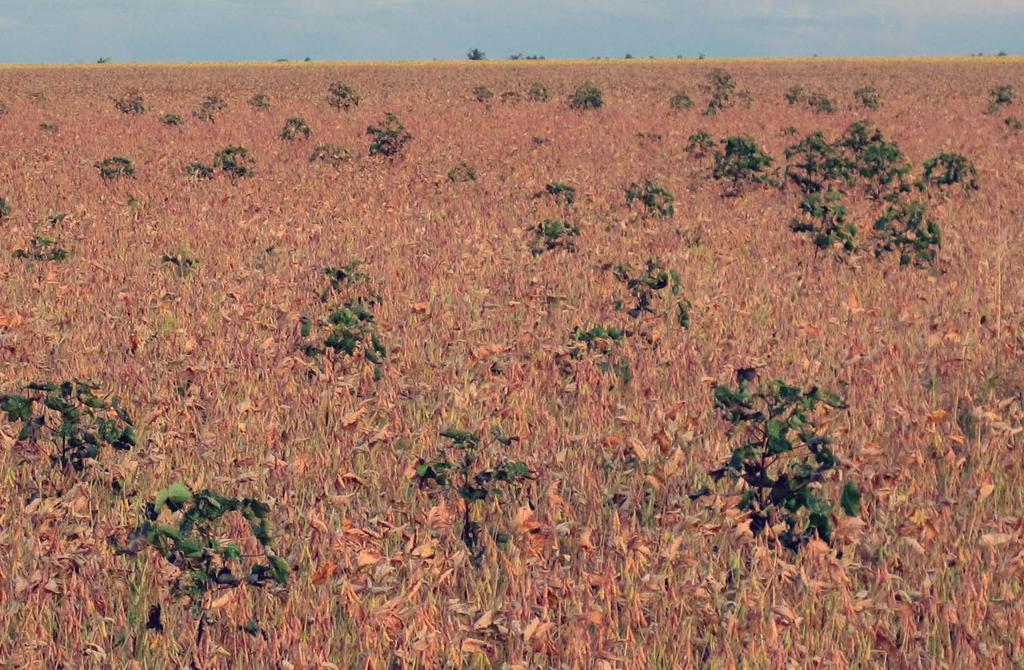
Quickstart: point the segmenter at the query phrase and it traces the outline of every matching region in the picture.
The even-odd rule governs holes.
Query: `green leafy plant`
[[[786,91],[784,95],[786,102],[790,105],[796,105],[806,100],[806,96],[804,88],[799,85],[795,85]]]
[[[732,184],[726,195],[735,196],[741,193],[745,185],[771,183],[772,179],[767,171],[773,163],[773,159],[759,147],[750,136],[729,136],[721,141],[723,149],[716,154],[712,175],[715,180],[729,180]]]
[[[840,184],[850,181],[854,167],[843,148],[829,142],[821,132],[815,132],[797,144],[786,148],[785,155],[788,162],[785,172],[786,176],[807,194],[811,194],[834,188]]]
[[[612,373],[624,384],[628,385],[633,377],[630,359],[621,352],[621,346],[630,333],[623,329],[615,326],[599,325],[586,330],[578,326],[573,329],[567,348],[556,351],[555,360],[563,375],[572,378],[576,378],[576,366],[579,361],[589,360],[594,362],[599,371]]]
[[[69,256],[69,252],[59,244],[54,238],[47,235],[36,235],[31,239],[27,248],[15,250],[13,254],[15,258],[32,260],[37,261],[60,261],[64,260]]]
[[[309,158],[310,162],[322,162],[337,167],[351,158],[351,152],[347,149],[336,145],[328,144],[320,144],[314,150]]]
[[[128,91],[122,96],[114,99],[115,108],[122,113],[136,115],[143,114],[146,110],[144,103],[143,97],[138,89],[133,88]]]
[[[191,275],[195,268],[199,265],[199,261],[187,246],[182,245],[176,248],[172,253],[163,255],[161,258],[162,263],[172,266],[176,275],[183,279]]]
[[[794,232],[811,234],[816,246],[821,249],[831,248],[837,244],[841,246],[842,250],[848,253],[856,250],[856,241],[857,229],[855,225],[847,221],[848,211],[840,202],[841,193],[830,190],[826,192],[814,192],[803,199],[800,208],[803,218],[795,218],[791,223],[791,228]]]
[[[206,489],[194,492],[184,483],[178,482],[157,493],[154,502],[146,504],[144,520],[131,534],[126,553],[136,553],[147,546],[180,571],[172,589],[172,595],[188,599],[193,615],[199,619],[196,635],[197,642],[201,642],[209,616],[210,597],[217,592],[246,585],[256,588],[287,584],[291,571],[290,563],[274,551],[269,505],[257,499],[228,497]],[[242,542],[227,538],[226,517],[232,513],[238,514],[246,523],[259,552],[257,556],[247,554]]]
[[[688,138],[688,142],[684,150],[698,159],[702,159],[712,152],[715,146],[714,140],[710,134],[703,129],[692,134]]]
[[[261,111],[270,109],[271,105],[271,98],[267,95],[263,93],[259,93],[252,96],[248,101],[249,106],[256,110]]]
[[[130,177],[134,176],[135,172],[134,166],[128,158],[121,157],[108,158],[96,163],[95,166],[100,172],[101,177],[105,179],[114,179],[122,177]]]
[[[199,162],[192,162],[185,167],[185,171],[188,176],[196,180],[200,181],[212,179],[215,173],[215,169],[212,167]]]
[[[44,122],[40,124],[39,129],[44,132],[54,133],[58,131],[58,127],[56,124]]]
[[[214,156],[214,166],[233,177],[247,177],[252,175],[254,170],[252,165],[253,161],[247,149],[241,146],[229,146],[216,152]]]
[[[194,116],[200,120],[204,121],[213,122],[216,114],[227,108],[227,103],[218,95],[212,94],[205,97],[201,103],[198,109],[194,112]]]
[[[647,213],[653,213],[660,218],[666,218],[674,216],[674,196],[668,191],[653,181],[647,180],[642,184],[632,183],[625,189],[626,205],[631,207],[635,201],[643,204]]]
[[[168,126],[178,126],[182,125],[183,121],[180,115],[173,113],[168,112],[161,115],[160,120],[161,123]]]
[[[622,340],[626,337],[626,333],[623,329],[613,326],[597,326],[587,330],[583,330],[578,327],[573,331],[572,336],[573,340],[582,343],[589,349],[600,346],[603,341],[608,342],[618,342]]]
[[[738,507],[749,516],[751,530],[756,536],[768,532],[779,545],[797,551],[810,539],[817,537],[827,542],[831,541],[834,526],[832,505],[824,495],[829,473],[840,466],[831,446],[832,440],[818,416],[827,408],[846,409],[842,398],[815,387],[805,391],[777,379],[756,387],[752,384],[753,370],[743,369],[738,372],[738,387],[719,386],[714,389],[714,403],[721,417],[731,425],[730,433],[739,442],[724,464],[709,474],[717,482],[726,478],[741,485]],[[840,505],[844,513],[851,516],[859,514],[860,492],[852,482],[846,481],[840,496]]]
[[[415,478],[421,489],[429,485],[440,487],[446,494],[455,493],[462,502],[462,520],[461,539],[469,552],[472,563],[476,566],[480,565],[485,549],[481,542],[484,529],[475,512],[484,503],[490,499],[499,499],[503,488],[514,492],[535,477],[534,473],[524,462],[498,458],[489,466],[481,466],[482,456],[481,438],[477,433],[450,427],[439,434],[450,442],[443,453],[431,460],[419,460],[415,469]],[[501,545],[510,539],[506,532],[498,530],[492,532],[493,539]],[[506,447],[514,438],[504,437],[502,433],[496,432],[494,438]]]
[[[1005,125],[1012,131],[1018,132],[1024,127],[1024,123],[1017,117],[1013,116],[1008,116],[1004,121]]]
[[[12,210],[9,205],[6,199],[0,196],[0,220],[4,219],[12,214]]]
[[[74,380],[57,383],[33,383],[26,386],[23,393],[0,395],[0,409],[10,423],[20,424],[17,441],[33,443],[48,442],[56,451],[50,458],[62,467],[70,467],[80,473],[88,461],[97,459],[103,446],[108,445],[117,451],[126,451],[137,445],[137,436],[133,422],[116,397],[102,397],[95,394],[101,387],[82,381]]]
[[[299,347],[307,356],[314,357],[322,355],[329,350],[350,357],[361,356],[374,366],[374,377],[380,379],[383,375],[383,365],[388,352],[376,329],[375,320],[372,309],[381,302],[381,294],[371,291],[369,274],[361,269],[362,262],[356,259],[341,267],[326,267],[322,273],[328,280],[328,285],[320,296],[324,303],[332,297],[341,297],[345,302],[335,307],[323,318],[316,320],[303,316],[300,320],[300,338]]]
[[[808,97],[806,101],[809,107],[817,113],[824,113],[831,114],[836,111],[835,103],[825,94],[820,92],[817,92]]]
[[[881,101],[879,92],[873,86],[865,86],[854,90],[853,95],[856,101],[864,108],[872,110],[876,110],[880,108]]]
[[[1016,89],[1011,85],[1000,85],[989,90],[989,104],[986,112],[993,115],[999,108],[1007,106],[1013,103],[1016,97]]]
[[[689,328],[691,303],[682,295],[681,278],[677,271],[667,269],[659,259],[648,259],[644,270],[638,272],[628,265],[621,264],[614,266],[613,271],[615,278],[624,284],[631,295],[634,303],[626,312],[633,318],[639,318],[647,313],[655,313],[654,305],[656,296],[669,286],[671,295],[676,297],[675,314],[676,322],[683,328]],[[616,308],[623,309],[622,303],[618,302]]]
[[[328,91],[327,101],[330,106],[336,109],[348,111],[360,104],[360,98],[352,87],[341,82],[334,82],[329,86]]]
[[[534,198],[539,198],[549,194],[558,205],[565,207],[571,206],[575,203],[577,192],[576,188],[565,183],[559,182],[554,182],[546,185],[545,189],[534,194]]]
[[[693,108],[694,102],[688,94],[684,92],[678,92],[669,99],[669,105],[672,110],[679,111],[685,111]]]
[[[453,183],[463,183],[477,180],[477,175],[474,169],[465,163],[461,163],[450,169],[447,175],[448,180]]]
[[[531,102],[547,102],[549,99],[549,92],[546,86],[540,82],[534,82],[527,93],[527,99]]]
[[[874,229],[877,242],[875,251],[877,256],[892,252],[898,252],[901,265],[925,266],[934,264],[941,245],[941,228],[928,216],[926,205],[921,202],[906,203],[898,202],[888,207],[875,224]]]
[[[500,96],[500,101],[504,104],[517,104],[522,101],[523,97],[519,92],[515,91],[504,91]]]
[[[604,104],[603,93],[599,87],[592,81],[587,81],[577,87],[573,93],[569,98],[568,104],[571,109],[582,111],[602,108]]]
[[[283,140],[290,141],[298,139],[307,139],[311,136],[311,131],[304,119],[297,117],[292,117],[287,120],[279,135]]]
[[[973,163],[962,154],[944,151],[936,156],[924,162],[924,169],[923,182],[927,185],[936,185],[943,187],[960,184],[965,191],[975,190],[979,188],[977,181],[977,172]]]
[[[575,244],[574,238],[579,236],[580,232],[578,226],[559,220],[548,219],[537,225],[534,229],[535,239],[530,248],[533,255],[539,255],[547,251],[551,251],[560,249],[569,252],[575,252],[577,248]]]
[[[906,181],[912,167],[907,157],[896,144],[885,140],[880,132],[867,121],[861,120],[849,126],[838,144],[851,152],[853,172],[861,178],[866,192],[874,198],[892,199],[909,190],[909,186]]]
[[[472,94],[474,98],[477,102],[484,103],[490,102],[494,95],[490,88],[482,85],[478,85],[473,89]]]
[[[387,113],[379,126],[369,126],[366,132],[372,138],[369,150],[370,156],[377,156],[393,157],[399,155],[404,147],[413,137],[394,114]]]
[[[732,75],[720,68],[715,68],[708,75],[705,83],[702,88],[710,97],[706,108],[703,113],[707,116],[712,116],[735,105],[736,85]]]

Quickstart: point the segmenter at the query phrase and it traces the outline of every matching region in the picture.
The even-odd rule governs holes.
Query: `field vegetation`
[[[1020,130],[1024,61],[1007,59],[584,62],[32,67],[0,68],[0,574],[0,668],[299,668],[401,670],[417,668],[1010,668],[1024,665],[1024,139]]]

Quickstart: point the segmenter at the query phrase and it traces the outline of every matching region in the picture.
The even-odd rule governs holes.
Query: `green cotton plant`
[[[701,160],[708,155],[714,150],[715,144],[714,140],[710,134],[704,130],[700,130],[690,135],[685,149],[686,153],[690,154]]]
[[[550,219],[542,222],[533,229],[535,239],[530,247],[531,253],[536,256],[548,251],[561,250],[574,253],[577,249],[574,239],[580,235],[580,229],[575,225],[559,220]]]
[[[198,267],[199,261],[186,245],[180,245],[172,253],[161,256],[161,262],[172,267],[175,273],[179,278],[183,279],[191,275],[194,270]]]
[[[594,361],[600,371],[613,373],[622,383],[627,385],[632,381],[633,375],[630,359],[622,352],[621,346],[631,333],[617,326],[600,325],[585,329],[577,325],[570,334],[568,346],[556,352],[555,361],[563,375],[570,378],[576,378],[576,362],[586,359]]]
[[[668,191],[653,181],[647,179],[643,184],[633,183],[628,186],[625,191],[626,203],[631,208],[634,202],[639,202],[643,204],[647,214],[653,213],[659,218],[668,218],[674,216],[674,196]]]
[[[131,533],[128,554],[147,546],[180,571],[172,589],[173,595],[188,598],[193,614],[198,618],[197,641],[201,641],[208,616],[208,598],[218,591],[239,587],[244,584],[257,588],[287,584],[291,570],[289,563],[272,549],[272,530],[269,522],[270,506],[256,499],[227,497],[209,490],[194,492],[183,483],[178,482],[157,493],[154,502],[146,504],[144,521]],[[259,560],[245,553],[239,543],[225,538],[224,520],[229,513],[237,513],[246,522],[259,551]]]
[[[763,151],[750,136],[732,136],[721,140],[722,150],[716,154],[712,175],[715,180],[728,180],[731,184],[726,196],[736,196],[742,193],[744,186],[772,183],[772,179],[768,171],[773,162],[772,157]]]
[[[805,89],[799,85],[794,85],[785,92],[784,97],[788,105],[796,105],[806,100]]]
[[[113,99],[115,108],[123,114],[138,115],[143,114],[146,110],[142,95],[139,90],[133,88],[126,92],[122,97]]]
[[[51,261],[62,261],[67,259],[70,254],[70,252],[59,244],[53,237],[46,235],[36,235],[30,240],[28,248],[18,249],[13,252],[13,258],[44,262]]]
[[[328,279],[328,285],[320,295],[321,302],[339,298],[345,301],[334,307],[323,317],[315,320],[307,316],[300,317],[300,332],[299,349],[309,357],[321,356],[330,351],[337,355],[352,357],[360,356],[374,366],[374,377],[379,380],[383,375],[383,367],[388,351],[376,328],[375,318],[372,309],[381,302],[381,296],[372,290],[369,275],[361,269],[362,261],[355,259],[341,267],[326,267],[322,273]]]
[[[802,218],[793,219],[790,226],[794,232],[811,234],[815,244],[819,249],[827,249],[839,245],[844,252],[851,253],[856,249],[857,227],[847,220],[848,211],[841,203],[841,193],[830,190],[823,193],[813,193],[804,198],[800,207]]]
[[[341,82],[333,82],[328,89],[327,102],[332,107],[339,110],[348,111],[360,104],[360,98],[352,87]]]
[[[473,98],[478,102],[483,103],[487,103],[494,97],[493,91],[485,85],[477,85],[472,92]]]
[[[216,114],[227,108],[227,103],[218,95],[212,94],[205,97],[198,108],[193,114],[196,118],[202,121],[213,122]]]
[[[675,269],[668,270],[659,259],[648,259],[645,270],[638,272],[629,266],[621,264],[613,268],[614,277],[624,284],[631,295],[635,304],[626,313],[633,318],[638,318],[647,313],[656,313],[653,306],[656,296],[669,287],[671,295],[677,298],[675,309],[675,319],[679,326],[687,329],[691,326],[690,317],[691,302],[682,296],[681,277]],[[622,310],[623,306],[620,300],[615,307]]]
[[[1008,106],[1013,103],[1016,97],[1016,89],[1011,85],[1002,85],[991,88],[988,92],[989,102],[987,110],[987,114],[994,114],[1002,107]]]
[[[593,81],[587,81],[577,87],[568,100],[568,106],[572,109],[579,111],[598,109],[604,106],[603,92]]]
[[[116,397],[103,397],[96,394],[100,387],[83,381],[73,380],[56,383],[32,383],[26,386],[24,393],[0,395],[0,409],[8,422],[21,425],[16,440],[36,444],[42,442],[49,443],[56,451],[50,458],[62,467],[70,467],[78,472],[82,471],[88,461],[97,459],[103,446],[107,445],[117,451],[126,451],[137,445],[137,436],[132,419]]]
[[[891,200],[910,190],[906,180],[912,168],[909,160],[896,143],[885,140],[880,132],[867,121],[861,120],[850,125],[837,145],[851,152],[852,172],[861,179],[865,192],[873,198]]]
[[[873,86],[866,86],[855,89],[853,93],[854,98],[863,107],[874,111],[880,108],[881,102],[879,92]]]
[[[364,263],[361,259],[352,259],[343,266],[339,267],[328,266],[322,270],[322,274],[328,279],[329,285],[321,299],[326,299],[328,290],[338,292],[352,286],[369,283],[370,277],[367,272],[361,269]],[[379,295],[372,302],[379,303]]]
[[[248,150],[245,147],[232,145],[218,151],[214,157],[214,166],[232,177],[251,177],[254,171],[253,166],[253,161]]]
[[[8,202],[4,197],[0,197],[0,221],[12,214],[12,210]]]
[[[366,132],[372,139],[369,148],[369,156],[375,156],[393,157],[400,154],[404,147],[413,137],[394,114],[387,113],[378,126],[369,126]]]
[[[707,76],[706,82],[702,85],[702,89],[709,95],[709,101],[703,115],[712,116],[735,105],[736,85],[732,75],[720,68],[714,68]]]
[[[286,141],[293,141],[297,139],[307,139],[311,136],[311,131],[304,119],[297,117],[293,117],[288,119],[279,134],[280,138]]]
[[[334,167],[338,167],[347,161],[351,159],[352,153],[347,149],[338,145],[326,144],[321,144],[316,146],[309,159],[310,162],[320,162],[325,163]]]
[[[550,97],[547,87],[542,82],[533,82],[527,94],[527,99],[531,102],[547,102]]]
[[[465,183],[473,181],[476,181],[477,177],[476,171],[470,166],[464,162],[457,165],[450,170],[447,175],[448,180],[453,183]]]
[[[269,96],[263,93],[259,93],[252,96],[248,101],[249,106],[256,110],[261,111],[269,109],[271,106],[271,100]]]
[[[962,154],[944,151],[936,156],[924,162],[923,185],[936,185],[942,187],[960,184],[964,191],[978,190],[977,172],[973,163]]]
[[[551,196],[555,203],[563,207],[567,207],[571,206],[575,203],[577,195],[577,189],[569,184],[558,182],[554,182],[546,185],[545,189],[534,194],[534,198],[541,198],[545,196]]]
[[[485,549],[481,541],[484,528],[475,511],[480,508],[479,504],[491,499],[499,499],[503,489],[514,492],[536,476],[524,462],[500,458],[485,467],[479,433],[449,427],[439,434],[450,442],[442,453],[431,460],[420,459],[415,466],[415,478],[421,490],[431,484],[438,486],[447,494],[451,492],[457,493],[462,505],[462,525],[460,537],[470,554],[471,562],[479,568]],[[496,428],[494,438],[503,446],[508,446],[517,438],[509,438]],[[499,530],[492,532],[492,537],[501,545],[510,539],[506,532]]]
[[[756,536],[768,532],[784,547],[796,551],[814,537],[830,543],[834,527],[833,508],[825,494],[829,486],[829,473],[839,468],[840,463],[832,449],[832,439],[818,420],[820,413],[829,409],[845,409],[846,405],[840,397],[815,387],[805,390],[778,380],[754,386],[755,371],[748,368],[737,371],[737,387],[717,386],[713,393],[715,408],[724,421],[731,425],[730,433],[736,444],[722,466],[709,473],[715,482],[727,479],[741,486],[738,508],[749,515],[751,532]],[[842,488],[839,503],[844,515],[859,515],[861,495],[857,487],[848,480]]]
[[[694,102],[690,96],[686,93],[681,91],[673,95],[669,100],[669,105],[672,110],[677,111],[685,111],[694,108]]]
[[[878,257],[892,252],[898,253],[901,265],[914,265],[920,267],[933,265],[941,247],[941,230],[938,224],[928,216],[927,207],[923,202],[897,202],[887,208],[873,226],[876,240],[875,252]]]
[[[200,162],[191,162],[185,168],[185,173],[191,178],[198,181],[205,181],[213,178],[215,174],[215,170],[214,167],[206,165]]]
[[[787,148],[785,154],[788,163],[785,170],[786,177],[808,195],[835,189],[851,180],[854,167],[843,148],[828,141],[820,131],[810,135],[800,142]]]
[[[836,109],[835,103],[824,93],[818,92],[806,98],[806,103],[811,109],[818,113],[830,114],[835,113]]]
[[[181,116],[175,113],[168,112],[160,115],[160,121],[163,125],[172,126],[181,126],[183,123]]]
[[[135,172],[134,166],[129,159],[122,157],[111,157],[98,162],[94,165],[100,172],[101,177],[105,179],[114,179],[122,177],[130,177],[134,176]]]

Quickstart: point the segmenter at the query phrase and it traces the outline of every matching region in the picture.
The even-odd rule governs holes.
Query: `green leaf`
[[[288,580],[291,570],[289,563],[281,557],[275,555],[270,557],[270,563],[272,568],[275,581],[280,584],[286,584]]]
[[[174,511],[180,509],[193,498],[192,494],[188,487],[181,482],[177,482],[158,492],[154,504],[157,513],[166,504],[168,508]]]
[[[859,516],[861,507],[861,493],[856,485],[851,481],[847,481],[842,490],[840,502],[841,507],[847,516]]]

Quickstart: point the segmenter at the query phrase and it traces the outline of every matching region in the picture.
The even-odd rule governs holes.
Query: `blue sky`
[[[1024,0],[529,0],[133,0],[0,0],[0,62],[91,62],[102,56],[118,61],[164,61],[312,59],[370,60],[463,58],[470,47],[479,47],[493,59],[515,53],[542,54],[550,57],[633,56],[711,56],[904,55],[1024,52]]]

